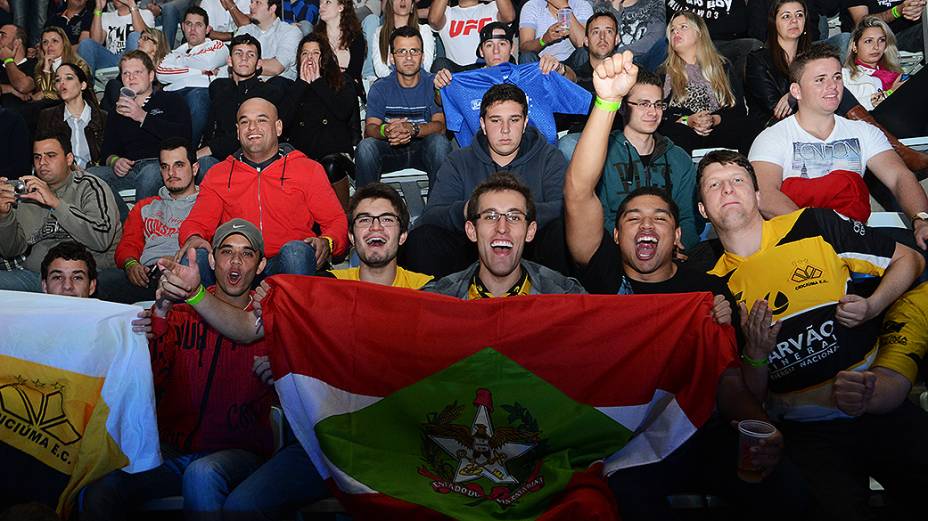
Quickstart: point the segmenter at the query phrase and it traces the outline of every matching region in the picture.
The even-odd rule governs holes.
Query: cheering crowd
[[[719,379],[714,417],[669,459],[619,471],[608,478],[623,519],[674,519],[667,497],[679,492],[713,493],[754,518],[876,520],[869,498],[871,476],[886,488],[891,519],[920,519],[928,477],[928,414],[908,400],[928,350],[928,284],[924,284],[928,241],[928,157],[898,140],[928,135],[928,106],[920,98],[928,73],[900,67],[899,51],[921,51],[923,1],[738,0],[709,7],[694,0],[565,0],[491,1],[331,0],[0,0],[0,151],[0,289],[131,303],[153,301],[132,326],[149,340],[164,464],[147,472],[113,472],[83,489],[76,514],[80,519],[124,519],[150,499],[180,495],[190,519],[281,519],[330,493],[298,441],[273,447],[269,408],[276,402],[260,306],[271,287],[262,280],[277,274],[331,277],[436,293],[466,300],[544,294],[658,294],[706,291],[715,297],[711,320],[735,329],[740,363]],[[751,455],[764,480],[752,485],[739,480],[732,462],[738,434],[729,423],[746,419],[770,420],[778,430]],[[380,177],[409,167],[426,173],[429,194],[422,215],[411,216],[404,197]],[[870,228],[866,224],[873,211],[900,213],[905,228]],[[245,403],[253,423],[231,425],[227,410]],[[98,95],[93,87],[99,72],[119,68]],[[0,509],[29,498],[0,492]],[[837,14],[842,30],[829,38],[826,21]],[[694,164],[693,151],[713,148]]]

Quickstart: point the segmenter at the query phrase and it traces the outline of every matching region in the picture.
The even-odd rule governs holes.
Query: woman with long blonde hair
[[[921,70],[912,77],[904,73],[898,62],[898,52],[895,36],[887,23],[874,15],[862,18],[853,31],[842,73],[846,89],[851,92],[863,108],[867,110],[873,118],[895,136],[902,138],[928,135],[928,104],[924,104],[923,97],[928,87],[928,75]]]
[[[704,21],[690,11],[682,11],[673,15],[667,29],[667,36],[670,46],[667,58],[661,69],[665,75],[664,94],[669,106],[658,131],[688,152],[698,148],[729,147],[747,153],[757,129],[747,120],[739,82],[734,81],[732,68],[726,59],[720,55],[713,44]]]
[[[375,31],[368,45],[376,78],[382,78],[388,76],[393,68],[389,37],[396,28],[406,26],[418,27],[423,41],[423,60],[422,67],[426,70],[430,70],[434,57],[435,49],[435,36],[428,24],[419,24],[415,0],[386,0],[383,4],[383,23]]]
[[[71,63],[80,66],[89,77],[90,73],[88,65],[79,57],[76,51],[72,46],[68,37],[63,29],[54,26],[45,28],[42,32],[38,52],[38,59],[33,75],[35,83],[35,90],[32,96],[33,101],[48,100],[59,100],[59,95],[55,88],[55,70],[63,63]]]

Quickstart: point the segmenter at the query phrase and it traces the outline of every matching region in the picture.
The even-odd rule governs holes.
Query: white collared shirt
[[[71,130],[71,140],[72,152],[76,162],[81,168],[85,168],[91,159],[91,155],[88,142],[85,133],[85,129],[91,120],[91,109],[88,103],[85,102],[80,116],[76,117],[70,113],[66,106],[64,110],[64,119]]]

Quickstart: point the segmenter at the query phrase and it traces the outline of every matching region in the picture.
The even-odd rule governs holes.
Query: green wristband
[[[102,13],[104,13],[100,10],[94,10],[93,13],[94,16],[102,16]]]
[[[15,63],[15,59],[11,57],[3,60],[3,65],[5,65],[11,63]]]
[[[543,37],[539,37],[539,40],[538,38],[539,43],[542,48],[546,46],[547,44],[544,42]]]
[[[140,263],[136,260],[134,259],[130,259],[125,262],[124,266],[124,270],[127,270],[133,266],[138,264]]]
[[[892,94],[894,93],[893,89],[888,89],[884,91],[884,92],[887,97]]]
[[[756,368],[761,368],[767,366],[769,362],[768,358],[759,359],[755,359],[750,357],[743,353],[742,353],[740,357],[742,360],[750,366]]]
[[[385,128],[387,125],[386,123],[382,123],[380,126],[379,130],[381,137],[386,138],[385,132]]]
[[[596,96],[594,104],[595,107],[608,112],[616,112],[619,108],[621,104],[621,101],[608,101]]]
[[[899,12],[898,6],[899,5],[895,6],[891,9],[891,14],[895,17],[893,18],[897,19],[901,18],[902,14]]]
[[[188,298],[185,302],[193,307],[205,298],[206,291],[203,285],[200,284],[197,292],[192,297]]]

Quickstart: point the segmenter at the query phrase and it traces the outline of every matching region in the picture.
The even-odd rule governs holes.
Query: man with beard
[[[431,280],[430,276],[406,270],[398,266],[396,258],[399,249],[406,241],[410,218],[405,202],[396,190],[384,183],[374,183],[361,188],[356,191],[349,202],[349,239],[356,251],[360,262],[360,267],[335,270],[330,272],[337,278],[344,280],[356,280],[398,287],[418,289]]]
[[[129,303],[154,299],[155,287],[152,280],[160,271],[154,268],[158,258],[175,256],[179,248],[178,236],[181,223],[185,220],[197,199],[198,189],[194,183],[198,170],[191,145],[184,138],[172,137],[162,141],[159,154],[161,173],[164,184],[158,195],[141,200],[131,210],[124,226],[124,233],[115,254],[117,268],[104,270],[100,274],[100,299]]]
[[[165,299],[158,299],[152,309],[150,350],[156,391],[158,420],[164,463],[155,469],[135,474],[116,471],[86,487],[83,498],[83,519],[123,519],[139,505],[152,499],[183,494],[186,519],[216,518],[224,509],[231,490],[258,468],[272,452],[273,436],[270,425],[270,407],[276,396],[262,372],[255,369],[255,359],[266,356],[268,348],[262,340],[245,344],[227,338],[207,323],[194,307],[208,295],[236,309],[251,311],[253,298],[252,281],[267,265],[262,235],[253,224],[242,219],[233,219],[220,226],[213,237],[210,263],[216,274],[216,285],[207,289],[200,285],[186,303],[174,305]],[[161,259],[161,268],[170,269],[176,265],[171,259]],[[162,279],[162,286],[172,286],[177,280]]]

